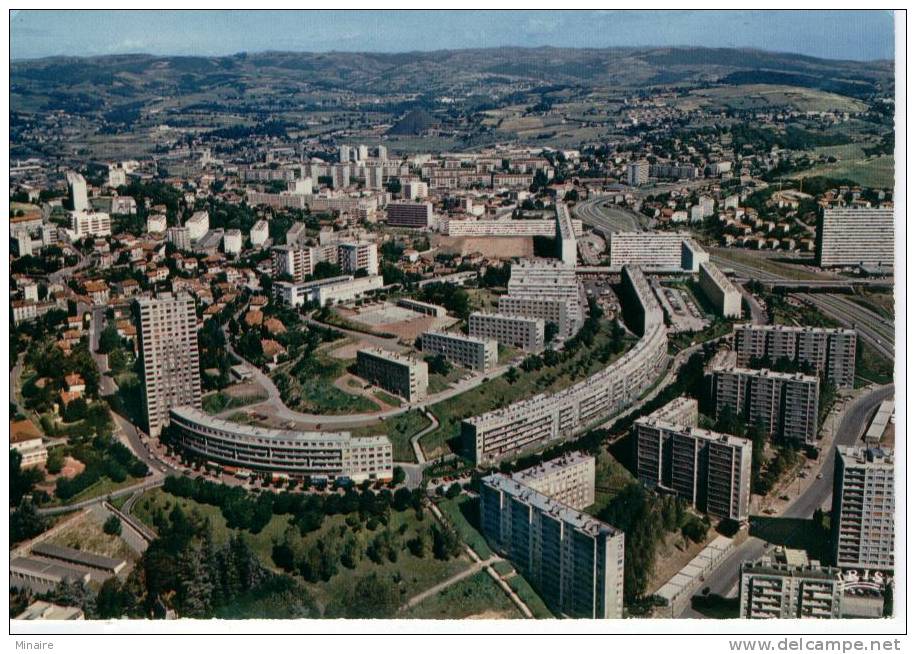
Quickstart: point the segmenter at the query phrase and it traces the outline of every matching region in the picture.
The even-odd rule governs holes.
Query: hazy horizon
[[[11,13],[11,59],[24,60],[59,56],[76,57],[139,54],[158,56],[216,56],[274,51],[306,53],[373,53],[386,54],[508,47],[609,48],[695,47],[749,49],[830,59],[863,61],[894,60],[894,17],[891,11],[581,11],[412,11],[408,10],[350,11],[232,11],[215,10],[109,11],[87,10],[40,11],[26,10]],[[98,34],[116,34],[116,39],[102,40]]]

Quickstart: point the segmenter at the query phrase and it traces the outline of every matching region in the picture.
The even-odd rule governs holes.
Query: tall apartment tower
[[[351,149],[349,145],[339,145],[339,162],[341,163],[348,164],[350,160],[351,154]]]
[[[497,473],[482,479],[480,497],[480,520],[483,533],[490,545],[509,559],[538,592],[550,608],[558,614],[576,618],[610,619],[623,617],[624,536],[623,532],[537,490],[513,478]]]
[[[183,293],[176,295],[166,293],[154,298],[137,299],[135,310],[140,340],[140,356],[143,368],[143,409],[146,414],[148,431],[151,436],[158,436],[169,417],[169,410],[174,407],[185,406],[201,409],[201,389],[197,332],[197,318],[194,301],[189,294]]]
[[[644,161],[640,161],[627,164],[627,181],[630,186],[639,186],[648,182],[650,168],[648,162]]]
[[[88,193],[86,180],[82,175],[74,171],[69,171],[66,175],[70,198],[74,212],[85,212],[89,210]]]
[[[740,368],[714,369],[710,372],[711,383],[710,387],[715,403],[717,417],[727,406],[746,421],[748,425],[761,424],[768,434],[809,444],[815,444],[818,436],[819,378],[799,373],[779,373],[767,369],[755,370]]]
[[[836,452],[831,520],[833,533],[832,541],[835,564],[842,568],[892,570],[894,566],[894,531],[895,513],[894,490],[894,451],[871,448],[840,446]]]
[[[748,367],[754,359],[766,359],[772,364],[783,358],[809,364],[821,375],[837,386],[843,388],[852,388],[854,384],[857,335],[855,329],[823,328],[804,326],[768,325],[744,324],[734,326],[735,348],[738,367]]]

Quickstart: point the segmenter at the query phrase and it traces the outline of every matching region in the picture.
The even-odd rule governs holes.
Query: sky
[[[329,51],[392,52],[508,46],[606,47],[625,46],[678,46],[743,47],[837,59],[865,60],[894,58],[894,17],[891,11],[457,11],[384,10],[378,11],[250,11],[234,10],[188,11],[54,11],[14,10],[11,19],[11,55],[14,60],[60,55],[85,56],[137,53],[161,55],[223,55],[270,50],[322,52]]]

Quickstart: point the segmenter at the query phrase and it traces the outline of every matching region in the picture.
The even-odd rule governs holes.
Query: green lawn
[[[211,415],[216,414],[229,409],[242,407],[260,402],[267,399],[266,394],[257,394],[242,396],[234,396],[222,391],[218,391],[207,395],[202,398],[202,407],[204,411]]]
[[[106,477],[101,478],[95,483],[70,498],[62,504],[71,505],[86,500],[104,496],[121,489],[137,483],[142,480],[129,476],[122,482],[115,482]]]
[[[334,381],[346,372],[346,368],[352,361],[335,359],[319,351],[312,353],[304,362],[305,356],[280,367],[271,374],[281,393],[284,403],[291,409],[308,413],[325,414],[348,414],[372,412],[378,410],[378,406],[369,398],[350,394],[334,386]]]
[[[492,565],[493,569],[501,576],[505,577],[506,575],[513,574],[515,570],[513,566],[509,561],[505,560],[499,560]]]
[[[482,570],[444,589],[436,595],[428,598],[401,614],[403,618],[418,619],[459,619],[472,617],[501,618],[521,618],[522,616],[513,602],[485,570]]]
[[[602,448],[596,459],[595,482],[596,488],[594,504],[586,508],[587,512],[593,515],[597,515],[615,498],[622,488],[636,480],[633,476],[612,454]]]
[[[444,499],[437,500],[437,505],[444,515],[453,526],[462,540],[473,549],[476,554],[482,559],[487,559],[494,553],[477,527],[479,511],[479,502],[477,498],[472,498],[465,495],[460,495],[452,499]]]
[[[399,407],[402,403],[401,399],[382,390],[376,390],[373,394],[375,397],[384,403],[394,407]]]
[[[551,619],[556,617],[546,605],[542,599],[522,575],[517,574],[506,581],[508,585],[518,594],[520,598],[528,607],[536,619]]]
[[[420,442],[427,457],[432,458],[453,451],[459,451],[460,422],[465,418],[478,415],[542,393],[555,393],[607,367],[627,349],[603,362],[593,354],[602,348],[609,341],[609,323],[604,322],[591,347],[583,346],[570,358],[553,367],[545,366],[537,371],[526,372],[519,369],[519,378],[511,385],[503,376],[491,379],[459,395],[428,407],[440,423],[439,427],[423,437]]]
[[[337,573],[327,582],[308,583],[297,577],[322,610],[344,597],[356,578],[366,573],[375,572],[385,577],[401,579],[403,601],[453,576],[470,565],[470,561],[466,555],[447,561],[436,560],[431,554],[419,559],[404,546],[400,549],[397,561],[377,564],[364,555],[353,570],[339,564]],[[134,514],[148,524],[152,524],[155,512],[160,508],[167,513],[177,503],[189,514],[196,512],[211,522],[215,542],[226,542],[234,531],[227,528],[219,508],[200,504],[189,499],[173,497],[158,488],[146,493],[135,505]],[[348,532],[353,533],[365,553],[365,546],[383,527],[371,531],[361,522],[356,530],[346,525],[346,515],[327,516],[319,529],[302,537],[303,545],[307,548],[320,541],[333,547],[340,543],[342,536]],[[271,569],[276,569],[271,556],[274,543],[282,539],[288,527],[290,515],[275,515],[260,534],[243,533],[260,560]],[[427,530],[434,522],[434,518],[425,511],[422,520],[418,520],[413,510],[401,512],[391,511],[389,528],[398,534],[404,527],[404,533],[399,536],[404,544],[415,536],[419,530]]]
[[[840,179],[848,179],[864,186],[879,188],[894,188],[894,157],[890,155],[881,155],[873,158],[841,159],[835,163],[822,164],[793,174],[793,178],[820,176]]]
[[[394,460],[411,463],[416,463],[416,458],[409,440],[412,436],[429,426],[430,422],[424,414],[416,409],[388,418],[385,421],[351,430],[352,436],[366,436],[380,434],[387,435],[392,443]]]

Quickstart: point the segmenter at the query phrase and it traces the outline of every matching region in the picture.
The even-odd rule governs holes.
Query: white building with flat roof
[[[379,348],[357,350],[357,374],[367,381],[399,396],[412,403],[424,399],[427,393],[428,383],[428,367],[426,362]]]
[[[699,286],[721,316],[728,318],[740,318],[742,314],[742,298],[739,290],[713,262],[703,262],[699,268]]]
[[[817,256],[820,267],[869,266],[893,267],[894,263],[894,247],[895,239],[893,207],[869,208],[837,207],[828,207],[823,210],[823,214],[817,225]]]
[[[496,340],[479,338],[458,333],[429,331],[423,333],[421,339],[421,347],[424,352],[435,355],[441,355],[450,362],[457,363],[474,370],[485,371],[496,366],[498,359],[498,345]]]
[[[207,211],[197,211],[186,221],[185,225],[189,230],[189,235],[192,241],[200,240],[209,230],[209,215]]]

